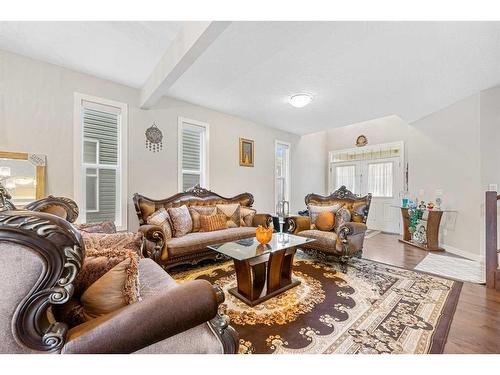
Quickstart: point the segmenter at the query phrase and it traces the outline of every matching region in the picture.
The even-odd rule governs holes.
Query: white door
[[[363,196],[369,193],[373,194],[367,223],[368,229],[378,230],[391,233],[400,233],[401,222],[400,213],[397,207],[400,200],[400,193],[402,189],[403,177],[401,166],[401,161],[399,157],[392,157],[392,158],[335,163],[331,163],[330,168],[330,193],[343,185],[349,190],[358,195]]]
[[[402,180],[401,168],[399,158],[390,158],[365,162],[364,173],[365,177],[364,182],[365,193],[372,193],[372,199],[367,224],[370,229],[379,230],[391,233],[400,233],[400,213],[397,207],[399,203]]]

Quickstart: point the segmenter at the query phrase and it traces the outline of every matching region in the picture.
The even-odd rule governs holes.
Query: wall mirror
[[[35,200],[45,197],[45,179],[46,155],[0,151],[0,183],[5,187],[12,197],[11,201],[17,207],[21,207]]]

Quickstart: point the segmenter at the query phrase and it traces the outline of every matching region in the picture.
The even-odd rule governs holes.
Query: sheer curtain
[[[370,163],[368,166],[368,192],[371,193],[375,197],[393,197],[393,162],[384,162],[382,163]]]
[[[348,166],[337,166],[335,170],[336,181],[335,182],[335,190],[339,188],[344,185],[349,190],[354,193],[356,188],[355,184],[356,170],[356,165],[350,165]]]

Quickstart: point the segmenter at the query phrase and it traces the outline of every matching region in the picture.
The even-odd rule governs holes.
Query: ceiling
[[[298,134],[304,134],[394,114],[411,122],[486,88],[500,84],[500,22],[233,22],[167,92],[170,96],[219,110]],[[294,108],[286,102],[290,94],[303,91],[314,94],[314,102],[301,109]]]
[[[500,84],[500,22],[233,22],[209,44],[205,43],[203,50],[198,47],[196,58],[187,59],[190,65],[159,93],[294,133],[305,134],[395,114],[410,123],[479,91]],[[137,88],[144,88],[155,67],[165,64],[166,51],[176,52],[176,38],[188,22],[135,22],[0,22],[0,49],[6,50]],[[288,96],[298,92],[308,92],[314,96],[313,103],[303,108],[294,108],[287,103]]]
[[[0,22],[0,49],[5,50],[61,66],[136,88],[141,88],[181,27],[182,22],[115,22],[111,21],[65,22],[39,21],[41,22]]]

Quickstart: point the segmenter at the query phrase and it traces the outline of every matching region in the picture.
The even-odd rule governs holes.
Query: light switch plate
[[[443,194],[443,190],[441,189],[436,189],[435,193],[436,197],[442,196]]]

